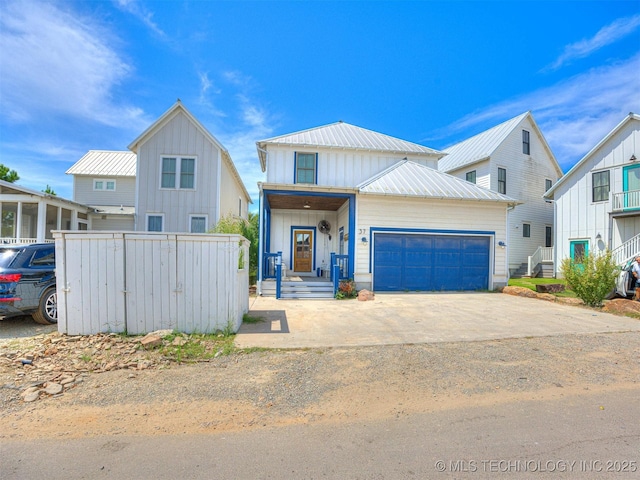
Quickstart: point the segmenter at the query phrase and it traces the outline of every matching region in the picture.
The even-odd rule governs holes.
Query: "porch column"
[[[46,208],[47,206],[45,200],[41,200],[38,202],[37,225],[36,242],[40,243],[44,242],[45,238],[46,226]]]
[[[259,224],[258,247],[258,278],[257,276],[258,283],[260,286],[263,279],[264,259],[264,240],[263,238],[264,234],[263,230],[264,214],[264,206],[263,191],[260,185],[259,198]]]
[[[78,219],[77,214],[78,212],[74,209],[72,210],[71,211],[71,221],[70,230],[78,230]]]
[[[61,207],[57,207],[57,213],[56,226],[56,230],[60,230],[61,229],[62,213],[62,209]]]
[[[16,228],[15,235],[16,241],[18,244],[21,238],[22,224],[22,202],[18,200],[17,205],[17,211],[16,213],[17,217],[16,224]]]

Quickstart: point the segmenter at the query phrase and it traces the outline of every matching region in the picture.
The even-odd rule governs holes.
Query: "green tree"
[[[3,164],[0,164],[0,179],[11,183],[14,183],[21,178],[19,176],[16,171],[11,169]]]
[[[53,189],[47,184],[46,188],[41,192],[48,194],[55,196],[57,195]]]
[[[211,233],[238,234],[243,236],[250,241],[249,254],[249,276],[255,278],[257,274],[258,262],[258,239],[259,217],[257,213],[249,212],[248,217],[246,220],[230,214],[223,216],[211,231]]]
[[[566,280],[568,285],[585,304],[591,306],[598,306],[602,305],[602,301],[613,291],[619,271],[612,255],[611,251],[608,250],[599,255],[587,254],[582,258],[582,264],[565,257],[561,264],[561,272]]]

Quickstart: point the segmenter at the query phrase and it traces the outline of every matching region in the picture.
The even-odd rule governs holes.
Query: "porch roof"
[[[505,195],[480,187],[474,184],[450,175],[404,159],[381,173],[362,183],[359,187],[360,193],[367,194],[405,196],[444,199],[499,202],[515,205],[522,203]]]

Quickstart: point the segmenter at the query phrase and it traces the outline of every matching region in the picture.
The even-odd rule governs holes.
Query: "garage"
[[[373,241],[373,287],[375,291],[448,291],[481,290],[489,288],[490,258],[490,237],[485,235],[424,234],[418,233],[375,233]]]

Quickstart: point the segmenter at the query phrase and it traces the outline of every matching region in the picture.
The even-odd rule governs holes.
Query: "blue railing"
[[[338,277],[337,280],[346,280],[350,278],[349,264],[349,260],[348,255],[339,255],[331,252],[331,280],[334,280],[334,276],[336,271],[335,266],[339,267],[338,268],[337,273]]]
[[[276,253],[264,253],[263,258],[263,279],[276,279],[276,265],[278,256],[282,257],[281,256],[281,252]]]

